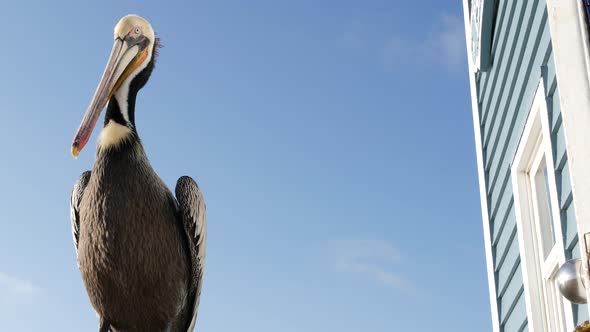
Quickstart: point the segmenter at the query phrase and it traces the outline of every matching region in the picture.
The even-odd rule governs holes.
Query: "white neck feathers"
[[[122,125],[118,123],[111,119],[106,126],[102,130],[98,138],[98,144],[100,148],[104,149],[108,149],[119,145],[127,140],[131,137],[132,131],[129,127]]]

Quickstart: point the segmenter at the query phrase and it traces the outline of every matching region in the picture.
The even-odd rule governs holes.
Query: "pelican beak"
[[[106,67],[91,102],[72,142],[71,153],[75,159],[80,151],[84,148],[90,137],[102,110],[103,110],[107,103],[133,71],[139,67],[144,62],[148,55],[147,48],[142,48],[138,44],[131,40],[127,41],[120,38],[116,38]]]

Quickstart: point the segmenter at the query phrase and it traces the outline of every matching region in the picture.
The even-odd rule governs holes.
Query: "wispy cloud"
[[[393,269],[398,266],[402,259],[400,254],[392,245],[385,241],[379,240],[343,240],[334,242],[334,246],[337,250],[337,256],[335,262],[335,268],[340,271],[358,273],[363,274],[380,284],[398,289],[407,290],[415,289],[411,282],[403,277]]]
[[[427,47],[430,51],[437,51],[441,52],[446,63],[451,66],[466,65],[466,56],[465,33],[463,20],[458,17],[446,14],[441,15],[439,23],[435,32],[430,38]]]
[[[466,65],[466,51],[463,21],[459,17],[446,14],[441,14],[434,22],[428,33],[420,37],[415,36],[411,38],[404,34],[400,34],[392,36],[385,42],[382,51],[384,64],[389,67],[405,66],[409,64],[439,64],[451,69],[455,69]]]
[[[15,297],[20,298],[29,297],[34,295],[38,292],[38,288],[29,281],[10,274],[4,272],[0,272],[0,300]]]

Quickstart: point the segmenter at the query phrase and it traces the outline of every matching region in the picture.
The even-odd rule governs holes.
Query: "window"
[[[558,269],[565,260],[565,256],[555,181],[555,176],[544,87],[541,81],[537,90],[514,160],[511,171],[518,236],[527,311],[530,326],[536,331],[568,331],[574,328],[571,306],[561,297],[554,279]]]

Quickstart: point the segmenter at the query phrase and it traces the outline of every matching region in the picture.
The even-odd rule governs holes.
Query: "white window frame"
[[[561,220],[557,192],[546,98],[545,90],[542,79],[537,89],[531,109],[512,165],[511,172],[518,237],[529,331],[546,332],[560,331],[563,326],[568,332],[574,329],[573,313],[571,304],[563,299],[559,292],[553,279],[557,270],[566,261],[561,224]],[[542,166],[543,158],[547,169],[547,179],[553,226],[554,237],[555,243],[545,259],[542,252],[541,243],[542,234],[539,229],[539,222],[537,205],[534,191],[535,185],[531,184],[530,173],[536,174]],[[548,318],[556,316],[557,322]]]

